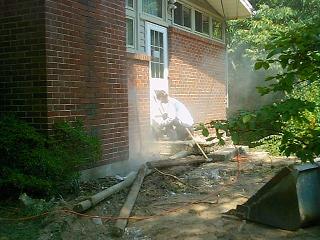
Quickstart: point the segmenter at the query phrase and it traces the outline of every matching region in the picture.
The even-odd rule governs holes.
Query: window
[[[134,47],[134,20],[130,18],[126,18],[126,45],[132,47]]]
[[[203,29],[203,33],[210,35],[209,34],[209,17],[206,15],[202,15],[202,21]]]
[[[143,0],[143,10],[144,12],[155,16],[158,17],[162,18],[163,17],[163,13],[162,4],[163,0]]]
[[[176,7],[177,7],[174,12],[174,23],[176,23],[176,24],[190,28],[191,28],[191,9],[185,6],[184,6],[180,3],[175,3]]]
[[[212,37],[220,39],[222,39],[223,35],[222,34],[222,23],[214,19],[213,18],[212,25]]]
[[[134,5],[133,0],[126,0],[126,6],[131,8],[135,7],[133,5],[133,3]]]
[[[195,12],[195,31],[202,33],[208,34],[209,36],[209,17],[200,12],[196,11]]]
[[[224,40],[224,33],[223,22],[210,14],[205,13],[192,7],[185,6],[184,3],[179,2],[174,3],[176,7],[174,11],[174,24],[189,28],[189,32],[190,31],[194,33],[199,33],[203,34],[212,39]]]
[[[162,32],[154,31],[156,30],[152,30],[150,31],[151,37],[151,74],[152,78],[164,78],[164,68],[165,64],[164,59],[164,35]]]

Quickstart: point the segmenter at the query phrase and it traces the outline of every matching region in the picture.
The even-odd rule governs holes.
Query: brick
[[[119,98],[110,102],[105,98],[97,98],[97,96],[101,96],[106,94],[110,97],[117,93],[117,89],[111,87],[114,83],[107,81],[103,73],[108,72],[107,66],[110,59],[105,58],[105,55],[112,52],[114,55],[110,60],[120,59],[124,61],[125,49],[125,25],[119,31],[110,33],[104,30],[109,26],[113,19],[125,20],[125,13],[124,4],[120,1],[113,0],[101,2],[96,0],[92,1],[86,1],[91,4],[82,4],[75,0],[65,1],[60,0],[56,1],[48,1],[46,6],[48,19],[46,27],[46,37],[48,44],[47,58],[48,76],[51,96],[57,98],[59,105],[54,101],[49,102],[49,109],[54,109],[54,111],[49,111],[49,122],[54,122],[62,116],[66,116],[69,120],[84,114],[84,121],[89,129],[92,126],[98,126],[107,123],[106,128],[99,128],[97,134],[101,137],[103,144],[113,140],[114,147],[104,150],[104,162],[111,162],[119,160],[123,160],[120,155],[114,154],[117,150],[115,146],[123,146],[128,152],[128,147],[115,137],[106,136],[105,132],[111,128],[116,129],[120,135],[128,131],[128,117],[123,116],[125,126],[111,125],[113,118],[116,120],[118,116],[108,115],[111,110],[122,107],[123,111],[128,111],[128,107],[124,108],[122,106],[128,106],[128,101],[127,97]],[[125,65],[123,65],[115,71],[114,78],[121,87],[122,91],[126,92],[127,86],[125,76],[118,73],[124,72]],[[122,49],[114,51],[111,47],[104,44],[105,41],[110,42],[118,38],[124,40]],[[119,13],[115,15],[108,12],[108,8],[117,8]],[[78,8],[75,10],[67,11],[71,6]],[[111,28],[116,28],[116,24],[111,24]]]
[[[168,35],[169,41],[169,78],[170,94],[183,102],[193,115],[195,122],[208,122],[212,120],[221,120],[226,119],[226,86],[224,57],[225,55],[225,45],[184,31],[170,26]]]
[[[5,1],[8,5],[0,10],[0,29],[1,33],[0,44],[0,63],[4,71],[0,71],[1,78],[6,79],[0,84],[1,100],[0,115],[9,112],[18,112],[20,116],[42,130],[49,130],[53,123],[62,120],[68,120],[73,121],[78,118],[82,118],[89,129],[93,126],[97,126],[99,130],[95,132],[100,136],[103,143],[113,142],[112,147],[105,149],[103,162],[112,162],[128,158],[128,109],[127,86],[125,58],[125,10],[124,1],[113,0],[100,2],[99,0],[85,1],[85,5],[76,0],[39,1],[20,0],[18,1]],[[117,134],[110,135],[106,134],[109,129],[113,129]],[[107,65],[112,62],[115,66],[110,71]],[[80,107],[86,103],[86,108]],[[109,111],[116,113],[108,115]],[[115,45],[105,44],[111,42]],[[107,114],[111,119],[106,119]]]
[[[41,79],[45,79],[45,75],[44,67],[41,63],[45,63],[45,50],[44,45],[37,47],[37,58],[33,59],[35,55],[32,49],[32,44],[45,42],[39,38],[44,38],[44,17],[40,18],[40,13],[44,11],[44,4],[38,1],[21,0],[21,1],[5,1],[6,4],[10,2],[10,6],[5,7],[0,9],[0,26],[2,38],[0,40],[1,52],[9,54],[0,58],[5,60],[1,62],[1,68],[8,69],[12,69],[12,71],[3,71],[1,75],[6,76],[5,81],[5,85],[0,87],[7,101],[0,106],[0,116],[6,112],[16,112],[21,117],[32,123],[34,119],[41,115],[41,111],[37,112],[32,110],[34,104],[42,104],[42,111],[46,111],[46,103],[43,95],[36,96],[43,99],[34,100],[32,93],[39,94],[37,80]],[[32,75],[32,72],[37,72],[37,75]],[[33,24],[38,22],[38,26]],[[30,13],[28,16],[24,15]]]

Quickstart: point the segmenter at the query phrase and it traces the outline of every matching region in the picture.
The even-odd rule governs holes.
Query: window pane
[[[151,74],[152,78],[155,78],[156,76],[156,64],[152,62],[151,63]]]
[[[213,37],[220,39],[222,39],[222,23],[218,21],[214,20],[213,19],[212,28],[212,33]]]
[[[143,0],[143,11],[146,13],[162,18],[162,1],[164,0]]]
[[[130,46],[134,46],[134,26],[133,21],[134,23],[133,19],[127,18],[126,21],[126,44]]]
[[[202,14],[200,12],[196,11],[195,12],[195,30],[199,32],[202,32]]]
[[[164,78],[164,64],[160,64],[160,78]]]
[[[155,63],[155,65],[156,75],[155,73],[156,78],[159,78],[160,76],[160,64],[159,63]]]
[[[161,61],[160,60],[160,53],[159,48],[155,47],[153,48],[152,57],[152,61],[157,62]]]
[[[155,43],[154,44],[155,46],[159,46],[159,33],[157,30],[155,33]]]
[[[151,36],[151,45],[154,46],[155,44],[155,31],[151,30],[150,32]]]
[[[184,23],[183,25],[187,27],[191,28],[191,9],[187,8],[188,7],[183,7],[183,23]]]
[[[162,48],[160,51],[160,63],[164,63],[164,51]]]
[[[209,34],[209,17],[205,15],[203,15],[202,18],[203,32],[204,33]]]
[[[163,47],[163,40],[164,36],[163,38],[163,33],[159,32],[160,44],[160,45],[158,46]]]
[[[164,61],[165,61],[164,57],[164,53],[163,42],[164,34],[160,32],[152,30],[151,31],[151,36],[154,36],[150,39],[153,39],[153,45],[151,45],[151,74],[152,78],[163,78],[164,76]]]
[[[126,6],[133,8],[133,0],[126,0]]]
[[[182,25],[182,4],[178,3],[175,4],[177,8],[174,11],[174,23],[179,24],[177,25]]]

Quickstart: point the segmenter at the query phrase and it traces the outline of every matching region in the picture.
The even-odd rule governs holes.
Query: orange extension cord
[[[111,216],[107,216],[91,215],[79,213],[72,210],[66,209],[57,210],[55,211],[47,212],[37,215],[19,218],[0,218],[0,221],[22,221],[33,220],[38,218],[43,217],[51,213],[59,212],[63,212],[63,213],[76,215],[80,217],[91,218],[99,218],[105,220],[112,220],[114,221],[120,219],[121,219],[144,220],[157,217],[164,216],[172,212],[175,212],[183,209],[188,206],[199,203],[209,198],[214,195],[218,196],[220,194],[214,193],[213,193],[200,200],[195,201],[188,203],[181,207],[167,210],[157,215],[143,216],[135,216],[124,218]],[[241,157],[239,153],[238,152],[236,157],[237,165],[237,180],[240,176],[240,169],[241,161],[247,160],[247,157]],[[232,185],[236,182],[231,183],[233,184],[228,184],[225,186],[229,185]]]
[[[63,209],[49,212],[47,212],[37,215],[19,218],[0,218],[0,221],[25,221],[39,219],[37,218],[43,217],[51,213],[56,213],[61,212],[67,214],[72,214],[80,217],[91,218],[99,218],[103,220],[112,220],[114,221],[120,219],[121,219],[144,220],[157,217],[164,216],[172,212],[176,212],[183,209],[188,206],[199,203],[209,198],[214,195],[217,195],[217,193],[213,193],[200,200],[192,201],[194,202],[186,203],[184,206],[167,210],[157,215],[143,216],[133,216],[125,218],[109,216],[107,216],[91,215],[79,213],[72,210],[67,209]]]

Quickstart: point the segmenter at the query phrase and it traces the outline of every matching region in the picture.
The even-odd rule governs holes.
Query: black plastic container
[[[288,230],[296,230],[300,228],[315,224],[320,222],[320,163],[306,163],[308,164],[295,165],[284,168],[277,174],[243,205],[238,205],[236,211],[236,215],[243,219],[260,223]]]

